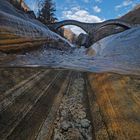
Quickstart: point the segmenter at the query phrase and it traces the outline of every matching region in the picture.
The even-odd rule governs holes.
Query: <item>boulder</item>
[[[88,47],[89,43],[89,36],[87,34],[81,33],[78,37],[76,43],[77,41],[77,45],[82,46]]]

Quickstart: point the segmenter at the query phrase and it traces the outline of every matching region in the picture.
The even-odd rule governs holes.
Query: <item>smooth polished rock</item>
[[[17,10],[16,8],[11,5],[8,1],[3,1],[1,0],[0,3],[0,51],[4,51],[8,52],[13,51],[20,50],[24,48],[35,48],[36,46],[40,46],[44,44],[51,44],[49,43],[57,44],[56,47],[61,49],[61,48],[65,49],[70,47],[71,46],[70,43],[63,38],[61,37],[57,34],[49,30],[49,28],[38,21],[36,19],[30,18],[30,16],[22,11]],[[58,42],[61,44],[60,46],[58,43]]]

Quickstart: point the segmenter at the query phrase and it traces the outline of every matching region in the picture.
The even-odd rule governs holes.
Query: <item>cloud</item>
[[[124,0],[122,3],[116,6],[115,7],[116,12],[117,11],[121,8],[126,7],[133,4],[133,1],[131,0]]]
[[[93,8],[94,12],[99,13],[101,12],[101,10],[98,6],[94,6]]]
[[[91,23],[96,22],[101,22],[102,21],[98,16],[92,15],[86,10],[82,9],[79,7],[73,7],[72,9],[67,11],[63,11],[63,19],[72,19],[77,20],[83,22]]]
[[[83,22],[91,23],[95,23],[103,21],[102,19],[97,16],[91,14],[87,11],[83,9],[82,9],[79,7],[73,7],[73,8],[67,11],[63,11],[63,17],[61,18],[66,19],[71,19]],[[83,30],[80,30],[82,29],[75,27],[77,26],[69,26],[69,27],[74,33],[79,34],[82,32],[83,34]]]

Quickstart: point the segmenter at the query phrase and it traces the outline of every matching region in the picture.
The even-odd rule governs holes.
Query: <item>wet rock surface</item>
[[[93,73],[86,73],[73,71],[46,69],[16,69],[2,69],[0,72],[1,87],[0,92],[0,139],[11,140],[76,140],[125,140],[140,139],[140,109],[139,111],[140,106],[139,102],[140,98],[140,77],[133,75],[123,75],[108,73],[97,74]]]
[[[63,97],[62,102],[57,113],[57,117],[54,124],[55,124],[54,133],[53,139],[56,140],[86,140],[92,140],[92,129],[91,122],[88,117],[87,114],[85,106],[83,103],[83,96],[84,86],[84,79],[80,77],[81,78],[76,78],[73,82],[72,80],[72,84],[69,88],[69,92]]]

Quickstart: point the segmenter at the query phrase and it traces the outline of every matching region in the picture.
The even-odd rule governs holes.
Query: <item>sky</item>
[[[134,8],[137,4],[140,4],[140,0],[52,0],[55,2],[56,6],[56,17],[57,17],[59,21],[67,19],[72,19],[84,22],[92,23],[95,22],[101,22],[105,20],[117,18],[123,15]],[[39,0],[25,0],[25,1],[29,6],[32,10],[36,11],[38,3]],[[77,34],[79,34],[84,31],[79,28],[75,26],[67,26],[67,28],[69,28],[74,32]]]

